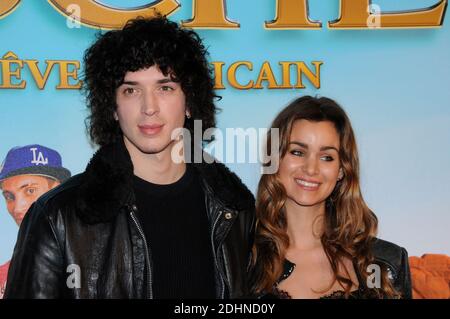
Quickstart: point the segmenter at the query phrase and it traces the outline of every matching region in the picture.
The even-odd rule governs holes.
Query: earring
[[[338,182],[342,180],[344,176],[342,169],[340,169],[339,172],[337,180]]]

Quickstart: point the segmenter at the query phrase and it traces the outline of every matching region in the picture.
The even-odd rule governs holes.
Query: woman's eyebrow
[[[332,146],[324,146],[320,148],[321,151],[332,150],[334,150],[339,153],[339,151],[336,147]]]
[[[294,144],[302,147],[308,149],[308,145],[304,143],[297,141],[290,141],[289,144]]]
[[[304,148],[307,149],[309,148],[308,145],[302,142],[296,141],[292,141],[288,144],[294,144]],[[333,149],[334,150],[339,153],[339,151],[336,147],[332,146],[322,146],[320,149],[320,151],[324,151]]]

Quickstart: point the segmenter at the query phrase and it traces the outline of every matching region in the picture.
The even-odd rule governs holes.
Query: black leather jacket
[[[399,293],[401,298],[406,299],[412,299],[412,293],[411,278],[407,251],[403,248],[393,243],[376,238],[372,242],[372,251],[375,264],[388,271],[388,276],[396,292]],[[356,298],[372,298],[377,295],[371,294],[367,283],[363,282],[361,276],[357,273],[361,293]],[[285,296],[275,289],[271,292],[265,292],[253,295],[257,298],[262,299],[272,299],[285,298]],[[278,281],[277,284],[289,277],[296,265],[285,259],[283,272]],[[254,284],[257,280],[258,274],[261,273],[259,269],[253,268],[251,272],[252,279],[251,280]],[[370,275],[373,273],[373,269],[368,269]]]
[[[412,299],[412,291],[411,278],[408,255],[406,249],[390,242],[379,239],[375,239],[373,245],[373,252],[375,263],[385,266],[389,273],[389,276],[394,288],[401,296],[401,298],[408,299]]]
[[[102,147],[92,158],[84,173],[75,176],[40,198],[30,209],[21,225],[8,276],[5,298],[152,298],[152,257],[137,217],[132,184],[133,165],[123,142],[113,145]],[[254,197],[236,175],[232,173],[222,164],[217,163],[209,164],[193,164],[199,175],[205,194],[215,266],[217,298],[237,298],[249,295],[246,274],[254,232]]]

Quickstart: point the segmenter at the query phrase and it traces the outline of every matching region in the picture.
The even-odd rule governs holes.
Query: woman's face
[[[278,177],[285,188],[287,193],[287,200],[298,205],[305,206],[324,206],[326,200],[332,192],[337,182],[342,176],[339,154],[340,142],[338,133],[333,123],[328,121],[314,122],[306,120],[299,120],[294,123],[290,137],[287,152],[280,162]]]

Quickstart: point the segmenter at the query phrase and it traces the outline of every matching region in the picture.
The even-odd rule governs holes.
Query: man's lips
[[[142,133],[146,135],[154,135],[159,133],[162,129],[164,125],[165,124],[151,124],[149,125],[138,125],[138,127],[141,132]]]

